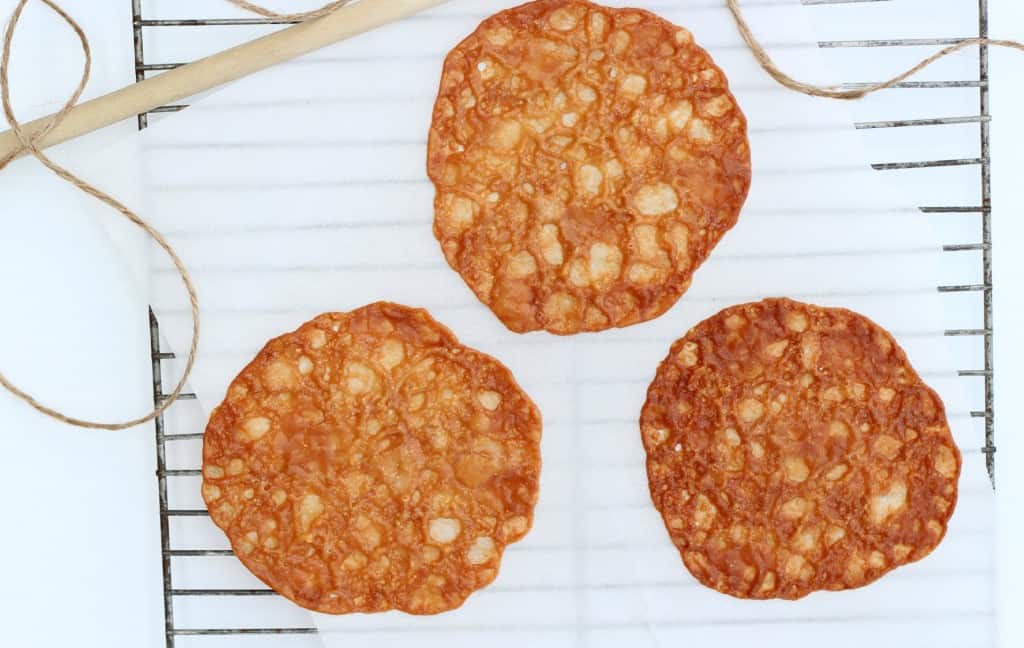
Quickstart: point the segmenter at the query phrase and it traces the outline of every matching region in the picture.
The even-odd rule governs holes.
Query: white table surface
[[[0,545],[5,585],[0,596],[0,646],[162,646],[162,611],[153,429],[151,425],[124,432],[85,431],[47,420],[4,393],[0,397],[0,491],[7,493]],[[38,172],[23,161],[0,173],[0,268],[0,292],[5,298],[0,326],[0,362],[6,375],[53,405],[82,416],[111,420],[137,415],[152,407],[146,298],[138,292],[123,259],[115,251],[106,232],[91,219],[76,218],[76,207],[84,199],[57,179]],[[28,118],[52,112],[74,87],[82,58],[73,34],[39,3],[31,2],[17,37],[11,77],[18,114]],[[93,79],[86,96],[94,96],[134,81],[129,2],[118,0],[61,0],[61,4],[80,20],[93,42]],[[134,129],[130,122],[61,152],[60,159],[88,174],[88,151]],[[4,24],[15,2],[0,0]]]
[[[162,617],[153,433],[151,424],[126,432],[84,431],[52,422],[0,392],[0,492],[7,494],[0,544],[5,588],[0,596],[0,646],[162,646]],[[0,370],[48,402],[75,414],[104,420],[132,417],[151,406],[149,348],[145,295],[136,286],[132,264],[116,253],[107,231],[94,221],[74,218],[82,196],[20,162],[0,175],[0,293],[5,298],[0,327]],[[1019,114],[1024,93],[1016,86],[1024,60],[1014,53],[993,52],[994,213],[996,297],[997,428],[1001,541],[999,548],[1001,617],[999,646],[1024,646],[1024,623],[1021,618],[1024,532],[1020,504],[1024,495],[1024,471],[1017,470],[1024,444],[1016,419],[1020,389],[1024,387],[1024,337],[1024,293],[1015,284],[1024,274],[1024,258],[1013,246],[1024,240],[1024,193],[1018,171],[1024,167],[1024,125],[1008,117]],[[74,84],[81,60],[73,36],[37,3],[31,3],[18,38],[11,76],[19,114],[28,119],[54,110]],[[94,70],[87,98],[133,81],[129,0],[62,0],[61,4],[79,18],[93,41]],[[59,158],[87,175],[89,154],[135,129],[132,122],[61,149]],[[1024,8],[1015,0],[992,0],[993,36],[1024,38]],[[0,0],[0,14],[6,18],[15,0]]]

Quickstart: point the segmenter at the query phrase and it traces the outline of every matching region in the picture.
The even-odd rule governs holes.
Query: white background
[[[0,490],[5,496],[0,549],[4,586],[0,595],[0,646],[158,646],[163,639],[153,426],[120,432],[86,431],[52,422],[2,393],[0,399]],[[75,218],[83,197],[57,180],[34,173],[24,160],[0,173],[0,314],[0,366],[5,374],[49,404],[83,417],[108,420],[136,417],[152,406],[146,300],[103,229],[90,219]],[[17,37],[11,78],[18,113],[28,118],[54,111],[73,89],[81,68],[81,53],[73,34],[38,3],[32,2]],[[129,2],[120,0],[65,0],[60,3],[79,19],[93,42],[93,79],[86,96],[94,96],[134,81]],[[88,176],[87,156],[67,152],[56,156]],[[135,125],[126,123],[99,139],[131,133]],[[12,0],[0,0],[4,24],[14,4]],[[89,150],[103,142],[77,144],[74,150]]]
[[[8,495],[0,546],[5,584],[0,599],[0,644],[19,645],[160,646],[162,629],[152,425],[126,432],[90,432],[53,424],[3,394],[0,402],[0,491]],[[0,369],[47,402],[74,413],[103,420],[130,417],[146,410],[151,403],[145,297],[101,226],[75,218],[75,207],[82,198],[54,181],[42,181],[22,163],[0,174],[0,293],[5,297],[0,326]],[[1005,574],[1017,574],[1001,581],[1005,613],[1020,605],[1021,557],[1007,548],[1024,545],[1019,512],[1023,473],[1013,470],[1024,444],[1016,429],[1014,396],[1023,387],[1019,331],[1024,324],[1024,299],[1011,278],[1021,277],[1024,264],[1013,246],[1024,238],[1018,207],[1024,204],[1017,168],[1024,168],[1020,145],[1024,129],[1004,116],[1020,114],[1021,91],[1013,86],[1024,63],[1019,54],[994,52],[994,137],[997,336],[1000,489],[1005,535],[998,563]],[[73,86],[80,58],[72,35],[36,6],[28,12],[17,43],[12,77],[19,114],[29,117],[51,111]],[[81,20],[92,38],[95,63],[89,97],[133,81],[128,0],[65,0],[64,5]],[[1024,9],[1012,0],[993,0],[993,36],[1024,37]],[[1004,647],[1024,645],[1019,615],[1003,614]],[[88,176],[87,157],[69,149],[62,158]],[[0,0],[0,15],[8,15],[13,0]],[[134,130],[134,123],[121,126],[120,135]],[[1015,492],[1018,510],[1010,510]]]

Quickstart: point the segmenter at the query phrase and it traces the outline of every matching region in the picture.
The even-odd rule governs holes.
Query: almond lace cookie
[[[926,557],[941,542],[956,502],[961,459],[950,432],[941,400],[919,377],[891,335],[865,317],[844,309],[822,308],[781,298],[729,308],[701,323],[673,345],[649,389],[641,420],[651,495],[688,570],[705,585],[736,597],[797,599],[817,590],[839,590],[864,586],[898,566]]]
[[[380,302],[348,313],[327,313],[268,343],[231,384],[225,400],[212,414],[204,438],[202,494],[214,522],[225,531],[238,558],[263,582],[301,606],[326,613],[372,612],[395,609],[417,614],[432,614],[458,608],[470,594],[495,579],[504,548],[528,533],[538,492],[541,422],[538,411],[503,364],[462,344],[425,311]]]
[[[750,155],[744,117],[729,91],[726,77],[687,31],[643,10],[607,8],[581,0],[540,0],[494,15],[447,55],[429,136],[428,174],[436,186],[434,231],[447,260],[480,299],[514,332],[543,329],[561,335],[626,326],[660,316],[688,289],[693,273],[737,219],[750,185]]]

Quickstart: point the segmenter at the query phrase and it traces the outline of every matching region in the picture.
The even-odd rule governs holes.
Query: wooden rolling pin
[[[329,14],[282,30],[169,71],[75,106],[61,124],[48,133],[40,144],[40,148],[52,146],[159,107],[238,79],[443,3],[448,0],[361,0],[353,4],[342,7]],[[19,143],[11,131],[0,132],[0,159],[18,148]],[[24,125],[27,132],[36,133],[51,119],[53,115],[34,120]]]

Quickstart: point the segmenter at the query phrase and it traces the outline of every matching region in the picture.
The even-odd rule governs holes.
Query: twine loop
[[[80,25],[52,0],[39,0],[57,14],[74,31],[80,42],[84,55],[83,70],[75,90],[61,108],[44,128],[32,135],[27,134],[14,113],[11,100],[8,73],[13,37],[25,6],[29,0],[19,0],[4,33],[2,54],[0,58],[0,96],[5,117],[20,144],[20,149],[0,160],[0,170],[7,166],[21,151],[26,151],[57,176],[112,208],[148,234],[170,257],[184,284],[190,301],[193,323],[192,341],[182,376],[167,398],[145,416],[119,422],[92,421],[71,416],[44,404],[27,392],[14,384],[0,371],[0,384],[11,393],[44,415],[74,426],[92,429],[121,430],[150,421],[159,416],[179,398],[184,389],[195,362],[199,339],[199,306],[198,297],[193,281],[181,259],[163,235],[131,209],[110,195],[52,160],[38,148],[37,142],[61,122],[78,101],[88,81],[91,72],[92,58],[88,39]]]

